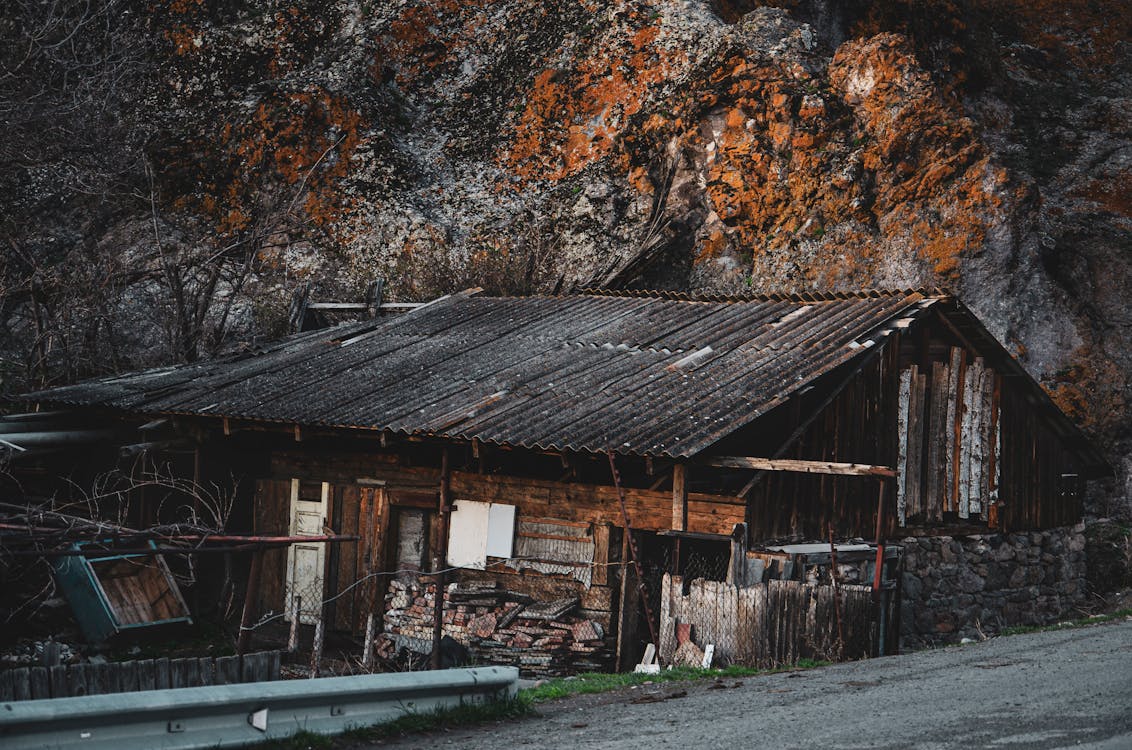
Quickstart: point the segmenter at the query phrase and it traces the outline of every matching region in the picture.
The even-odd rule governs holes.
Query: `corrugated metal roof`
[[[673,295],[592,293],[559,297],[498,298],[458,295],[402,315],[295,335],[249,352],[188,365],[87,382],[29,396],[50,403],[109,407],[144,414],[190,414],[430,435],[550,450],[603,451],[678,457],[692,456],[778,405],[804,385],[861,355],[900,318],[917,316],[942,294],[936,292],[908,291],[696,300]]]

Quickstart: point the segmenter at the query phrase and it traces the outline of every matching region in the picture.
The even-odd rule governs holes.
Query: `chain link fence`
[[[661,664],[771,667],[792,664],[804,659],[833,661],[878,655],[881,642],[891,642],[896,634],[895,591],[874,592],[864,583],[869,574],[841,564],[835,581],[828,566],[778,566],[744,585],[729,583],[730,548],[725,542],[696,543],[653,535],[641,540],[643,595],[636,631],[625,636],[640,643],[656,642]],[[409,570],[368,575],[333,594],[322,579],[287,587],[287,610],[266,613],[251,626],[258,648],[280,648],[287,653],[285,669],[321,675],[430,669],[437,607],[436,575]],[[441,667],[472,663],[515,665],[531,677],[613,670],[616,648],[615,623],[582,611],[577,597],[544,602],[485,580],[457,583],[448,577],[441,602]]]

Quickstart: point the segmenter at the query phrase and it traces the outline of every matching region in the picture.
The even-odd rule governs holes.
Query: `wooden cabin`
[[[539,667],[544,654],[521,661],[539,643],[570,649],[582,668],[628,665],[657,623],[656,585],[664,574],[739,582],[762,549],[790,543],[868,542],[877,547],[906,537],[988,535],[1073,526],[1081,519],[1083,481],[1110,471],[1103,457],[964,305],[945,292],[905,290],[702,299],[663,293],[592,293],[555,297],[493,298],[466,291],[400,313],[304,333],[214,360],[83,383],[30,395],[41,408],[85,411],[130,429],[146,426],[133,440],[159,446],[188,440],[197,466],[246,478],[245,507],[232,517],[237,530],[262,534],[356,534],[357,542],[301,544],[265,553],[258,608],[358,635],[375,612],[388,637],[407,647],[430,639],[436,579],[446,584],[445,629],[458,640],[491,642],[499,660]]]

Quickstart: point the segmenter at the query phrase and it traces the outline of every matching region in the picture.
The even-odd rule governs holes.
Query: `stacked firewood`
[[[580,605],[577,596],[540,603],[527,595],[485,585],[461,586],[454,583],[445,588],[442,632],[467,648],[475,663],[518,666],[524,676],[546,677],[605,670],[612,665],[613,650],[600,623],[571,615]],[[431,644],[433,630],[435,597],[435,586],[392,581],[386,597],[384,637],[387,651],[406,643]]]

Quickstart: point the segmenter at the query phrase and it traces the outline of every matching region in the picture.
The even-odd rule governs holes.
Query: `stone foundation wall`
[[[1076,609],[1086,598],[1086,566],[1084,524],[1033,532],[975,535],[960,537],[909,537],[901,541],[905,548],[902,587],[901,629],[902,645],[909,648],[956,642],[964,638],[979,639],[1011,626],[1046,624],[1080,616]]]

